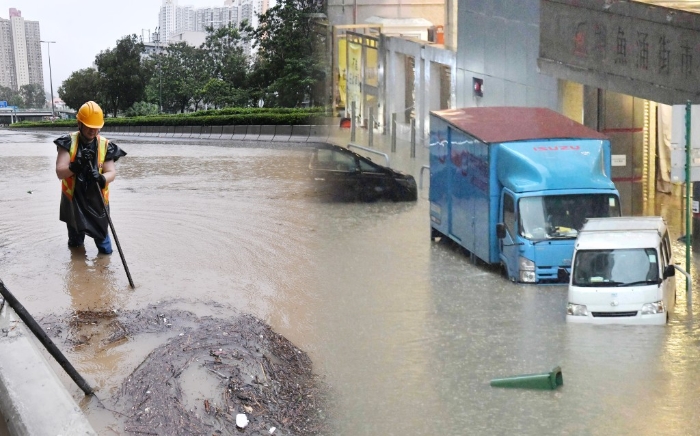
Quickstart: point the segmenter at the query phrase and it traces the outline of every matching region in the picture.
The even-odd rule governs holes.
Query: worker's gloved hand
[[[95,154],[93,150],[89,149],[82,149],[84,150],[79,150],[79,154],[80,158],[83,163],[83,166],[90,168],[94,163]],[[79,157],[76,157],[76,161],[77,159]]]
[[[106,179],[104,175],[100,174],[98,169],[97,168],[93,168],[91,173],[91,177],[93,181],[95,181],[99,184],[100,188],[104,189],[106,185]]]
[[[73,173],[76,175],[82,173],[84,167],[83,164],[82,159],[80,159],[76,156],[75,160],[69,164],[69,165],[68,169]]]

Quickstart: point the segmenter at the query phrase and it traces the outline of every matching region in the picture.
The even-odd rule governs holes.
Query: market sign
[[[540,40],[538,64],[542,73],[559,78],[667,104],[700,103],[700,15],[688,12],[635,2],[614,2],[599,0],[541,0]]]

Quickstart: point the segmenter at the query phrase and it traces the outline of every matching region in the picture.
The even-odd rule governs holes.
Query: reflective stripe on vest
[[[104,161],[106,155],[108,140],[105,138],[98,135],[97,140],[98,148],[97,152],[98,164],[98,170],[100,174],[102,174]],[[62,180],[62,191],[66,196],[72,202],[75,184],[75,177],[74,175]],[[71,146],[69,151],[70,157],[70,162],[73,162],[77,153],[78,148],[79,132],[73,132],[71,135]],[[107,184],[102,191],[105,204],[109,204],[109,188]]]

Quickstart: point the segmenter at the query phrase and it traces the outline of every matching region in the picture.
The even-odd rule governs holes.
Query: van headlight
[[[647,303],[642,306],[641,315],[651,314],[657,314],[665,312],[665,306],[663,301],[659,301],[652,303]]]
[[[523,257],[519,257],[520,282],[527,283],[532,283],[536,282],[535,266],[534,262],[528,259]]]
[[[588,316],[589,314],[588,310],[586,305],[575,304],[573,303],[568,303],[567,308],[567,315],[576,316]]]

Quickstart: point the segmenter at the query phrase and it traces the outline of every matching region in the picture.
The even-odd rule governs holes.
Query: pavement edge
[[[30,332],[9,304],[4,304],[0,312],[0,414],[5,418],[7,427],[11,436],[54,435],[60,436],[77,435],[97,435],[82,411],[53,370],[32,339]]]

